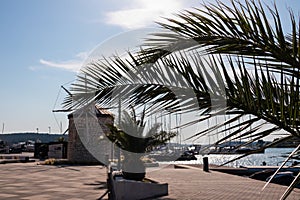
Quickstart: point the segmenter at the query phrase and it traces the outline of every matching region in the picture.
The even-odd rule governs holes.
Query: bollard
[[[209,168],[208,157],[203,157],[203,171],[208,172],[209,172]]]

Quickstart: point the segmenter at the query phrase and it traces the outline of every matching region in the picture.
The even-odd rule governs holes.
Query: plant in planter
[[[169,140],[177,134],[173,132],[158,131],[161,125],[157,123],[153,125],[146,131],[146,123],[144,122],[145,114],[145,110],[141,113],[141,117],[138,119],[134,109],[132,109],[131,116],[128,112],[124,111],[118,127],[116,126],[109,125],[111,132],[106,135],[107,137],[121,149],[124,156],[124,160],[122,164],[122,172],[125,179],[135,180],[140,181],[145,177],[145,167],[141,157],[145,155],[146,152],[151,151],[153,147],[164,144]]]

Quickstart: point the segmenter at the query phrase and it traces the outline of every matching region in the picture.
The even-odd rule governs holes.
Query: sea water
[[[225,165],[227,166],[233,167],[248,166],[258,166],[263,165],[263,161],[267,166],[279,166],[294,149],[292,148],[267,148],[264,153],[257,154],[253,154],[242,158],[232,162],[228,164]],[[210,154],[208,155],[196,155],[197,159],[198,160],[186,161],[175,161],[176,164],[202,164],[203,157],[208,157],[209,163],[212,164],[221,165],[242,155],[243,154]],[[292,164],[295,160],[291,159],[286,165],[292,165]]]

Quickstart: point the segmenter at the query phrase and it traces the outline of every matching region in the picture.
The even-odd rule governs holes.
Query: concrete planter
[[[166,183],[158,183],[154,181],[147,179],[143,181],[137,181],[124,179],[122,176],[118,176],[111,179],[112,180],[113,196],[114,196],[116,200],[134,200],[151,198],[155,198],[168,195],[168,184]]]
[[[141,159],[138,157],[132,156],[128,156],[124,161],[122,166],[122,170],[124,179],[130,180],[141,181],[145,178],[146,170],[145,166]]]

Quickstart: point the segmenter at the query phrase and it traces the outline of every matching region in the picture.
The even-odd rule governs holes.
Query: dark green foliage
[[[106,134],[107,138],[118,146],[118,147],[127,152],[134,153],[145,153],[152,150],[152,148],[156,146],[163,145],[177,134],[174,132],[159,131],[160,127],[160,124],[156,124],[152,125],[148,131],[145,130],[145,123],[143,120],[145,112],[142,113],[141,119],[137,119],[136,115],[131,116],[127,112],[123,112],[123,117],[121,121],[120,128],[113,125],[109,125],[111,132]]]

